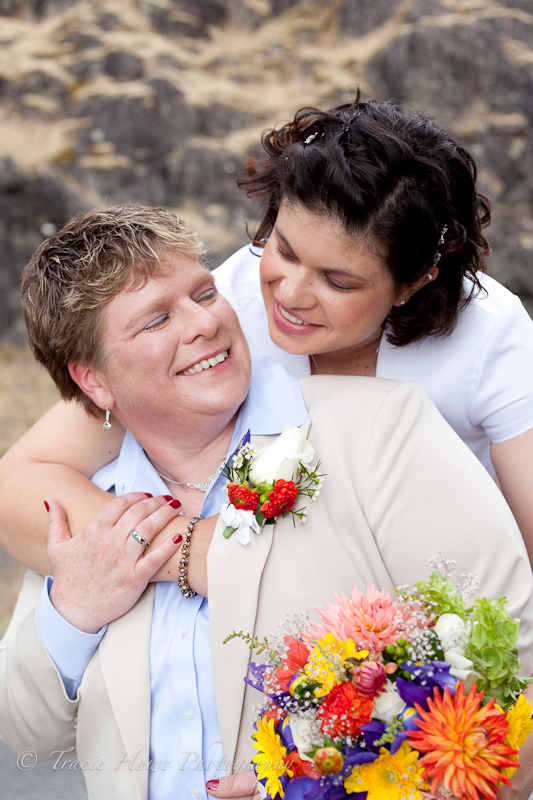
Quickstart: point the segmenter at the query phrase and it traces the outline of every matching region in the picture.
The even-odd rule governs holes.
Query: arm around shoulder
[[[89,416],[78,403],[60,402],[42,417],[0,460],[0,545],[18,561],[28,567],[44,574],[48,573],[48,562],[46,557],[47,519],[43,501],[47,497],[54,497],[65,508],[72,532],[79,532],[111,498],[91,483],[90,478],[96,471],[118,455],[125,430],[118,422],[107,435],[102,429],[100,420]]]

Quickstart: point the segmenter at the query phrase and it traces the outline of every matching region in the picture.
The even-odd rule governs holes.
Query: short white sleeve
[[[533,427],[533,322],[517,297],[511,295],[509,301],[499,314],[481,347],[475,370],[470,413],[471,422],[474,426],[481,425],[492,443],[501,442],[521,434]]]

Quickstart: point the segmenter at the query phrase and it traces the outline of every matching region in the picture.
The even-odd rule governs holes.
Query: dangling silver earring
[[[403,301],[400,301],[400,306],[401,306],[405,305],[406,301],[405,300],[401,300]]]
[[[106,416],[105,421],[102,425],[103,429],[107,432],[111,429],[112,425],[109,421],[110,416],[110,412],[106,405]]]

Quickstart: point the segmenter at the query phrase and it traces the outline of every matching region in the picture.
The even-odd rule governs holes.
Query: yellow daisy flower
[[[532,710],[532,706],[523,695],[520,695],[516,703],[507,713],[506,717],[508,725],[508,730],[504,740],[504,744],[514,749],[519,750],[533,730],[533,721],[531,718]],[[501,770],[504,776],[510,778],[516,773],[517,768],[508,767]],[[519,756],[508,755],[511,760],[518,761]]]
[[[328,695],[335,686],[343,682],[344,668],[344,662],[351,657],[361,659],[368,656],[368,651],[357,651],[354,641],[350,638],[345,641],[338,639],[331,633],[327,633],[323,639],[318,640],[302,672],[308,677],[322,685],[314,690],[315,697],[322,697]]]
[[[274,731],[274,720],[270,719],[266,723],[262,718],[258,724],[256,735],[256,741],[253,745],[259,752],[253,757],[252,761],[256,766],[256,772],[258,780],[266,779],[265,788],[270,797],[275,798],[278,794],[283,799],[284,791],[280,778],[284,776],[293,777],[294,773],[287,767],[285,760],[288,755],[288,751],[281,743],[280,735]]]
[[[345,789],[349,794],[359,792],[368,792],[366,800],[395,800],[399,797],[405,797],[411,800],[424,800],[421,792],[427,788],[427,784],[422,779],[423,768],[417,766],[418,753],[410,748],[404,740],[397,752],[393,755],[385,748],[381,748],[379,758],[372,763],[358,766],[353,769],[351,774],[344,782]]]

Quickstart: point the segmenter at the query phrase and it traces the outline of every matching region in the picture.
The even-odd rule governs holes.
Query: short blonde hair
[[[21,289],[22,311],[34,357],[46,367],[64,399],[81,402],[89,414],[97,415],[100,411],[71,378],[68,368],[69,363],[79,363],[99,369],[105,368],[105,354],[102,342],[105,306],[125,287],[135,288],[163,270],[161,256],[166,252],[188,256],[203,264],[204,247],[193,230],[184,222],[163,208],[150,208],[128,204],[94,210],[75,216],[57,233],[42,243],[23,271]]]

